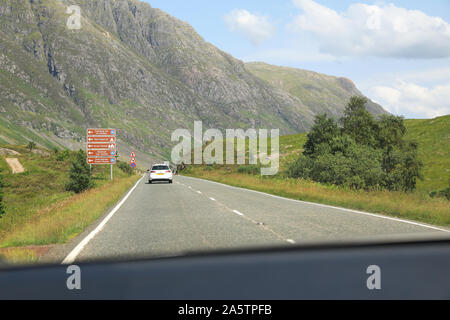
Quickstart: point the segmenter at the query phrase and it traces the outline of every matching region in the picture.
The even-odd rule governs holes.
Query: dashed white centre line
[[[241,216],[245,215],[236,210],[233,210],[233,212]]]
[[[217,201],[213,198],[212,197],[208,198],[213,201]]]
[[[203,192],[199,191],[195,191],[200,194]]]

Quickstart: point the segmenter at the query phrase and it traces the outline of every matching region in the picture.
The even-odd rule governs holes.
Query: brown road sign
[[[90,142],[104,142],[106,143],[110,142],[115,143],[116,139],[114,136],[106,137],[88,136],[87,141]]]
[[[115,157],[88,157],[87,159],[87,163],[90,164],[115,164],[116,160]]]
[[[106,156],[115,156],[116,154],[117,153],[113,150],[88,150],[87,153],[88,156],[101,156],[105,157]]]
[[[87,135],[90,136],[115,136],[116,134],[116,130],[114,129],[87,129]]]
[[[115,149],[116,145],[115,143],[88,143],[87,148],[90,149]]]

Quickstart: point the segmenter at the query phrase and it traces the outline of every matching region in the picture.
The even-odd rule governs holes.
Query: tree
[[[2,171],[0,168],[0,217],[2,216],[6,213],[5,206],[3,200],[3,187],[5,186],[4,182],[3,177],[1,174],[1,170]]]
[[[404,124],[404,120],[403,117],[396,116],[390,115],[382,115],[377,123],[377,133],[378,147],[385,150],[390,151],[395,147],[400,147],[403,142],[403,138],[406,132],[406,128]]]
[[[325,113],[321,115],[317,115],[315,119],[314,124],[307,136],[307,141],[304,146],[304,154],[307,156],[314,156],[319,150],[319,145],[327,144],[335,137],[339,135],[339,130],[338,126],[336,122],[333,118],[329,118]]]
[[[338,127],[336,122],[325,115],[316,117],[314,125],[307,137],[303,154],[289,166],[288,173],[290,177],[308,179],[322,183],[344,186],[354,189],[381,189],[396,190],[408,192],[414,190],[416,186],[416,180],[421,177],[420,171],[423,165],[418,158],[418,145],[413,141],[406,141],[404,137],[406,130],[402,117],[387,115],[376,119],[366,110],[365,106],[367,99],[360,97],[352,97],[347,105],[344,115],[339,121],[343,126],[341,131]]]
[[[71,161],[71,165],[69,173],[69,181],[66,186],[66,191],[73,191],[76,193],[80,193],[87,189],[91,188],[93,185],[90,169],[86,161],[86,154],[83,150],[79,150],[76,154],[73,160]]]
[[[377,129],[376,122],[373,116],[367,111],[365,106],[368,100],[364,97],[353,96],[347,105],[343,116],[340,121],[343,126],[343,132],[353,138],[356,143],[376,147],[376,133]]]
[[[413,191],[415,188],[417,179],[423,178],[420,171],[424,164],[418,159],[418,143],[411,141],[404,144],[403,146],[394,148],[392,150],[383,152],[382,166],[384,173],[384,180],[383,178],[384,185],[388,190],[405,191]]]
[[[36,148],[36,143],[33,141],[29,141],[28,145],[27,143],[27,148],[28,148],[31,153],[32,151],[32,150]]]

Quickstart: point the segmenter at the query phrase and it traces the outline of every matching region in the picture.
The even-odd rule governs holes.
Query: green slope
[[[356,95],[361,96],[363,95],[356,87],[352,81],[343,77],[337,77],[306,70],[281,66],[276,66],[261,62],[251,62],[245,64],[246,69],[261,79],[295,97],[302,101],[306,106],[316,114],[324,113],[336,117],[340,117],[349,98]],[[387,112],[379,105],[369,101],[366,108],[375,115]]]
[[[414,119],[405,121],[407,129],[407,138],[416,140],[419,144],[419,150],[420,158],[424,164],[423,172],[424,180],[418,182],[418,190],[431,191],[441,189],[449,186],[450,180],[450,115],[431,119],[418,120]]]
[[[65,190],[65,186],[68,181],[70,163],[73,156],[74,152],[67,153],[60,151],[56,153],[43,149],[36,149],[31,152],[23,145],[18,145],[0,144],[0,149],[7,149],[16,151],[20,155],[4,155],[0,156],[0,175],[6,185],[1,189],[4,195],[3,200],[6,207],[6,213],[0,217],[0,248],[5,245],[2,242],[5,235],[34,219],[35,215],[47,208],[46,212],[54,210],[53,206],[57,203],[74,195],[73,192],[69,192]],[[110,170],[108,166],[93,166],[92,170],[94,185],[94,189],[110,183]],[[17,158],[23,166],[25,170],[23,173],[13,174],[4,158]],[[129,177],[127,174],[117,166],[113,166],[115,180]]]

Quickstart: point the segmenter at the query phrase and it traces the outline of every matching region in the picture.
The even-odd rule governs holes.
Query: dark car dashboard
[[[235,300],[362,299],[450,299],[450,240],[445,240],[373,244],[323,245],[261,250],[252,250],[206,254],[195,254],[183,256],[131,261],[109,261],[85,263],[74,265],[52,265],[29,267],[1,268],[0,273],[0,299],[112,299],[193,300]]]

